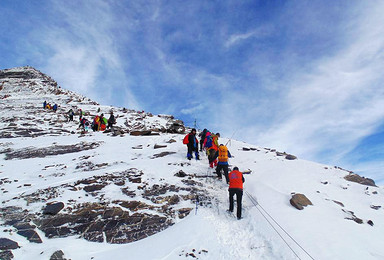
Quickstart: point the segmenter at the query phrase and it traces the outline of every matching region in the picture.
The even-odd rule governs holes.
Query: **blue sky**
[[[50,0],[42,1],[0,0],[0,69],[31,65],[53,77],[63,87],[85,95],[103,104],[132,108],[159,114],[173,114],[191,126],[196,118],[199,127],[211,129],[229,137],[235,132],[234,138],[265,147],[269,147],[295,154],[301,158],[346,168],[384,183],[384,155],[382,150],[384,132],[384,26],[384,1],[222,1],[69,1]]]

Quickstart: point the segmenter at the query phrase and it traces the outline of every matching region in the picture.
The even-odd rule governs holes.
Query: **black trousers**
[[[226,182],[229,183],[228,170],[228,165],[226,164],[227,165],[218,164],[216,168],[216,173],[220,179],[222,176],[221,170],[225,171],[224,172],[224,175],[226,179]]]
[[[199,159],[198,148],[199,147],[194,147],[193,145],[189,145],[188,143],[187,148],[188,148],[187,155],[188,158],[192,158],[193,154],[194,151],[195,153],[196,159]]]
[[[229,200],[230,204],[229,207],[229,211],[233,212],[234,206],[234,198],[233,198],[236,193],[237,211],[237,218],[239,219],[241,218],[242,208],[242,202],[243,190],[239,189],[235,189],[231,188],[229,190]]]

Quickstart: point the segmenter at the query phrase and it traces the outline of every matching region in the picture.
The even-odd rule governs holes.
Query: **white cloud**
[[[260,27],[255,29],[251,31],[245,33],[235,34],[230,35],[228,39],[224,44],[225,47],[227,48],[232,47],[232,46],[237,44],[242,41],[252,38],[263,38],[268,36],[272,33],[273,29],[271,26],[262,26]]]
[[[47,61],[45,71],[54,78],[64,87],[84,94],[103,103],[113,103],[113,99],[116,89],[116,80],[119,79],[121,85],[126,82],[126,77],[118,51],[115,42],[116,35],[112,32],[118,21],[109,6],[106,2],[99,1],[94,3],[81,3],[75,6],[70,3],[67,4],[59,3],[53,5],[52,10],[61,21],[60,26],[56,23],[39,28],[35,33],[40,34],[44,45],[49,47],[53,54]],[[138,103],[128,87],[123,90],[128,103],[134,107],[138,107]]]

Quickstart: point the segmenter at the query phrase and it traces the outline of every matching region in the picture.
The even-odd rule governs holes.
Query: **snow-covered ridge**
[[[297,159],[274,150],[255,146],[222,137],[219,142],[227,143],[231,154],[230,165],[247,171],[243,201],[243,219],[238,221],[235,216],[226,212],[228,205],[228,191],[225,182],[216,178],[214,170],[209,168],[206,156],[202,152],[200,161],[186,159],[186,149],[182,142],[184,135],[167,133],[161,130],[171,116],[158,116],[145,112],[94,104],[91,100],[60,88],[30,67],[6,70],[16,72],[31,71],[31,77],[0,77],[0,106],[2,113],[0,120],[0,186],[1,196],[0,219],[0,238],[9,239],[18,244],[10,249],[0,248],[0,259],[12,256],[16,259],[47,259],[64,251],[64,257],[69,259],[130,259],[299,259],[367,259],[383,259],[382,235],[384,231],[384,188],[347,181],[345,177],[355,178],[352,173],[339,168]],[[117,128],[123,131],[118,135],[99,132],[81,133],[76,122],[68,122],[64,114],[71,108],[84,110],[88,119],[97,114],[103,113],[108,117],[111,108],[117,116]],[[247,192],[310,254],[307,254],[280,230],[293,251],[289,248],[258,211],[259,207],[253,204]],[[303,194],[313,203],[299,211],[291,205],[290,200],[294,194]],[[155,130],[157,135],[135,136],[127,134],[134,130]],[[60,105],[57,113],[42,108],[43,100]]]
[[[67,133],[79,131],[76,125],[64,125],[68,120],[67,113],[71,108],[76,114],[75,121],[78,122],[78,117],[80,109],[85,113],[85,117],[91,122],[96,115],[104,114],[107,119],[111,111],[114,111],[118,127],[122,133],[137,130],[143,131],[144,130],[160,131],[164,132],[167,128],[167,123],[174,117],[166,115],[159,115],[155,116],[150,113],[122,108],[100,105],[96,102],[88,98],[76,93],[62,88],[50,77],[31,67],[22,67],[4,70],[0,70],[0,108],[3,112],[3,116],[0,122],[1,129],[0,136],[5,137],[10,137],[23,136],[22,132],[29,136],[34,136],[46,134],[56,134],[61,130]],[[58,104],[58,110],[56,114],[51,110],[42,110],[44,100],[53,105]],[[33,128],[37,131],[31,132],[21,124],[29,124],[33,122]]]

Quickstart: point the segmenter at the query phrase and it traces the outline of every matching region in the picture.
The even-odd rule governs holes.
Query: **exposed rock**
[[[154,149],[165,148],[168,146],[166,145],[161,145],[155,144],[154,147]]]
[[[377,206],[371,205],[370,208],[377,210],[378,210],[382,207],[381,206]]]
[[[143,149],[143,145],[137,145],[139,146],[132,147],[132,149]]]
[[[13,251],[6,250],[5,251],[1,251],[0,254],[0,259],[3,260],[10,260],[14,258],[14,256],[12,252]]]
[[[363,222],[363,220],[355,216],[354,212],[342,209],[342,211],[348,214],[349,216],[344,219],[352,220],[359,224],[362,224]]]
[[[119,204],[119,205],[132,211],[134,211],[146,209],[153,209],[154,207],[139,201],[121,201],[117,203]]]
[[[176,140],[172,139],[171,139],[165,143],[173,143],[178,142]]]
[[[131,130],[130,135],[135,136],[147,136],[151,135],[151,131],[132,131]]]
[[[371,226],[375,225],[374,224],[372,220],[368,220],[367,223],[368,224]]]
[[[188,215],[189,215],[189,214],[192,210],[192,208],[181,208],[183,209],[179,209],[178,212],[178,216],[181,220],[182,219]]]
[[[16,249],[20,247],[19,246],[18,243],[14,241],[7,238],[0,238],[0,250]]]
[[[60,215],[35,220],[36,223],[48,238],[59,237],[64,237],[72,235],[79,235],[87,240],[95,242],[104,242],[104,233],[106,238],[106,242],[119,244],[122,243],[127,243],[139,240],[161,231],[173,224],[172,220],[156,215],[136,213],[131,216],[128,212],[116,207],[108,207],[97,203],[83,205],[79,210],[72,212],[72,214]]]
[[[373,180],[369,178],[362,177],[357,174],[351,174],[347,175],[343,178],[349,181],[358,183],[364,185],[370,186],[374,186],[376,187],[374,180]]]
[[[252,149],[245,147],[243,147],[242,150],[245,151],[250,151]]]
[[[95,184],[97,185],[93,185],[85,186],[84,189],[86,192],[92,192],[100,190],[104,188],[107,184]]]
[[[344,204],[341,202],[333,200],[333,202],[341,206],[342,207],[344,207]]]
[[[37,232],[33,229],[24,229],[22,230],[18,230],[17,234],[22,235],[20,236],[26,237],[28,241],[35,243],[42,243],[42,241],[40,237]]]
[[[96,142],[90,143],[83,142],[73,145],[54,145],[49,147],[43,148],[39,148],[29,147],[17,150],[6,154],[5,158],[6,160],[17,159],[41,158],[48,156],[62,154],[73,153],[97,148],[101,144]]]
[[[177,152],[173,152],[165,151],[167,152],[162,152],[158,154],[154,154],[151,158],[153,159],[167,156],[168,155],[174,154]]]
[[[183,178],[184,177],[188,176],[187,175],[184,171],[181,170],[174,175],[174,176]]]
[[[290,160],[295,160],[298,158],[296,156],[289,154],[288,153],[285,157],[285,159]]]
[[[59,251],[55,251],[50,258],[50,260],[66,260],[66,258],[64,258],[64,254],[62,250],[57,250]]]
[[[47,204],[43,211],[43,214],[46,215],[55,215],[59,212],[64,208],[64,203],[62,202],[58,202],[56,203],[51,203]]]
[[[290,200],[290,204],[296,208],[300,210],[304,209],[304,207],[309,205],[313,205],[311,201],[303,194],[294,194]]]

